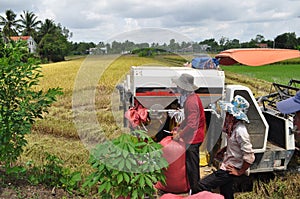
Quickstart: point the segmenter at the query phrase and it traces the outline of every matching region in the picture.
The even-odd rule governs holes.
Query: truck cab
[[[250,104],[249,110],[247,115],[250,122],[249,124],[246,124],[255,155],[255,162],[251,165],[250,172],[252,173],[265,172],[269,172],[279,170],[286,170],[287,166],[291,159],[295,150],[295,141],[293,133],[291,131],[293,125],[290,118],[285,118],[279,115],[275,110],[271,109],[263,109],[259,104],[253,94],[251,90],[247,87],[239,85],[226,85],[226,90],[225,101],[231,101],[235,95],[240,95],[244,97]]]

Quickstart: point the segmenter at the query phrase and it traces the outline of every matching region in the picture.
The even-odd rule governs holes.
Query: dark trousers
[[[191,191],[192,189],[192,194],[196,192],[198,184],[197,184],[200,179],[200,168],[199,161],[200,163],[199,156],[199,148],[201,144],[200,142],[199,144],[195,144],[187,145],[186,148],[186,168],[187,176],[190,187]]]
[[[234,194],[233,187],[234,176],[230,174],[227,171],[221,170],[220,169],[202,179],[198,182],[198,188],[197,192],[204,191],[211,191],[212,189],[216,189],[218,186],[220,189],[220,194],[222,194],[225,198],[226,199],[232,199],[234,198]]]

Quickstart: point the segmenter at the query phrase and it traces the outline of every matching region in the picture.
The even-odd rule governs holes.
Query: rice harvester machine
[[[181,121],[183,116],[178,103],[179,94],[176,89],[176,85],[172,82],[172,78],[177,78],[184,73],[188,73],[194,77],[194,84],[200,88],[195,91],[201,99],[205,110],[207,125],[207,130],[204,143],[205,149],[209,154],[208,163],[213,165],[213,157],[215,152],[220,148],[226,145],[226,139],[222,132],[222,128],[225,114],[221,112],[217,105],[217,100],[222,100],[231,101],[237,95],[241,95],[251,104],[247,114],[250,122],[247,127],[256,157],[255,161],[251,166],[250,173],[267,172],[279,170],[286,170],[296,148],[295,143],[295,137],[293,131],[292,115],[282,115],[276,108],[275,103],[288,97],[292,96],[299,90],[298,86],[275,84],[276,91],[265,96],[256,97],[248,87],[240,85],[225,85],[225,73],[218,66],[197,68],[191,67],[144,66],[132,66],[129,73],[125,78],[117,87],[119,94],[120,109],[124,114],[123,122],[125,127],[144,129],[150,136],[159,141],[169,134],[173,127]],[[227,61],[233,57],[221,55],[217,58],[223,57]],[[294,80],[291,84],[300,82]],[[138,111],[140,107],[142,111]]]

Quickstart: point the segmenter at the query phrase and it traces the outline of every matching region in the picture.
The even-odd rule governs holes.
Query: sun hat
[[[243,97],[237,94],[231,102],[221,101],[218,102],[218,103],[221,109],[231,114],[237,119],[247,121],[245,122],[250,123],[249,118],[248,120],[247,114],[246,116],[249,106],[250,106],[248,101]]]
[[[173,78],[172,81],[179,87],[187,91],[194,91],[198,89],[198,88],[200,88],[195,85],[194,84],[194,77],[192,75],[184,73],[185,74],[183,74],[178,78]]]
[[[281,112],[285,114],[296,113],[294,112],[300,111],[300,91],[298,91],[294,97],[291,97],[289,98],[276,103],[277,109]]]

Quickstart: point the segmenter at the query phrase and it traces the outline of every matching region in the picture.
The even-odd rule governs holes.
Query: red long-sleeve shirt
[[[179,128],[180,136],[184,141],[186,143],[191,144],[195,144],[202,143],[204,139],[206,127],[206,120],[203,106],[201,101],[198,95],[194,93],[188,95],[186,100],[184,104],[184,110],[185,118],[182,123],[181,123]]]

